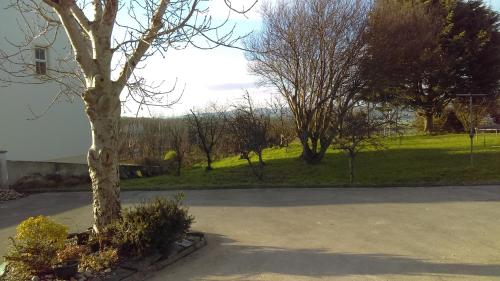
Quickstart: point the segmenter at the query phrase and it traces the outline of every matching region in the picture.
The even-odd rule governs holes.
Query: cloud
[[[209,90],[218,91],[236,90],[240,90],[251,89],[257,88],[257,85],[253,82],[244,82],[240,83],[225,83],[212,85],[208,87]]]

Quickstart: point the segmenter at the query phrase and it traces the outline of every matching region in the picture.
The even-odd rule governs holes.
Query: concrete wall
[[[0,150],[0,190],[2,189],[6,189],[9,187],[8,178],[7,165],[6,156],[6,152]]]
[[[18,191],[23,192],[50,191],[56,191],[59,189],[79,189],[90,189],[89,185],[90,181],[88,167],[86,164],[65,163],[51,162],[17,161],[7,161],[8,178],[10,187]],[[156,176],[166,173],[165,168],[154,166],[120,165],[120,179],[126,179],[140,177]]]
[[[80,97],[76,95],[69,96],[63,95],[54,100],[60,90],[59,84],[46,81],[40,77],[32,77],[24,79],[16,79],[4,72],[0,72],[0,81],[8,80],[25,81],[30,83],[10,83],[0,82],[0,150],[8,150],[7,159],[16,160],[42,161],[84,155],[90,145],[90,126],[84,111],[83,103]],[[11,8],[5,9],[11,1],[0,1],[0,50],[11,54],[15,49],[8,42],[21,43],[24,39],[24,33],[19,29],[23,26],[19,12]],[[58,68],[58,59],[62,57],[71,57],[71,48],[65,35],[63,31],[53,46],[47,48],[48,68]],[[28,60],[34,51],[35,44],[39,46],[49,46],[44,38],[38,38],[33,42],[32,51],[27,50]],[[42,114],[48,107],[50,109],[38,119],[33,120],[34,114]],[[9,70],[15,66],[9,65]]]
[[[43,177],[55,175],[63,176],[67,177],[71,176],[78,177],[89,177],[88,167],[84,164],[61,163],[53,162],[45,162],[23,161],[7,161],[8,177],[9,185],[14,185],[20,181],[24,177]]]

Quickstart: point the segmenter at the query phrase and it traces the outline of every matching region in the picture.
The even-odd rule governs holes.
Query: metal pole
[[[469,97],[469,105],[470,109],[469,112],[470,130],[469,134],[470,138],[470,162],[471,168],[473,165],[473,146],[475,130],[474,131],[473,112],[473,96],[486,96],[486,94],[477,94],[473,95],[472,92],[468,94],[458,94],[455,96],[460,97]]]

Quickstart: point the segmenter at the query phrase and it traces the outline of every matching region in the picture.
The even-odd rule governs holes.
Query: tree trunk
[[[261,167],[265,166],[265,162],[263,161],[262,152],[263,151],[260,151],[256,154],[258,154],[258,157],[260,166],[263,166]]]
[[[207,151],[206,150],[207,164],[206,171],[210,171],[213,170],[212,165],[211,166],[212,162],[212,161],[210,153]]]
[[[177,161],[177,169],[176,174],[177,176],[181,176],[181,175],[182,159],[178,158]]]
[[[264,168],[265,164],[262,157],[262,151],[258,151],[260,152],[257,152],[259,161],[258,167],[257,174],[258,179],[261,181],[263,180],[264,172]]]
[[[98,233],[102,232],[107,225],[121,216],[119,172],[118,153],[118,136],[121,106],[118,95],[113,95],[111,91],[97,93],[89,91],[91,93],[86,93],[86,111],[91,125],[92,137],[92,144],[89,149],[87,158],[92,185],[93,197],[94,231]]]
[[[433,114],[432,112],[425,112],[425,116],[424,114],[425,120],[425,124],[424,131],[428,134],[432,134],[434,131]]]
[[[246,159],[253,173],[259,180],[263,180],[263,167],[259,162],[259,166],[257,167],[255,167],[252,163],[249,155],[248,154],[244,156],[241,157],[245,159]]]
[[[354,160],[355,162],[355,156],[350,150],[349,152],[349,183],[352,184],[354,183],[354,178],[355,174],[354,173],[355,165]]]
[[[311,144],[309,143],[309,139],[305,139],[301,138],[301,142],[303,147],[303,149],[301,157],[306,163],[311,164],[319,164],[324,156],[328,147],[330,146],[331,142],[331,140],[327,139],[323,139],[319,140],[319,150],[318,147],[318,140],[311,140]]]

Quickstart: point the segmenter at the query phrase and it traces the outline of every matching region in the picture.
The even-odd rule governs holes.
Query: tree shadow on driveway
[[[185,202],[187,206],[198,207],[284,207],[356,204],[403,203],[479,202],[500,202],[500,186],[458,186],[456,187],[431,187],[383,188],[291,188],[257,189],[230,189],[208,190],[192,190],[184,191],[186,198]],[[34,194],[22,199],[0,203],[0,230],[10,226],[16,225],[28,217],[41,214],[51,216],[83,207],[88,206],[88,211],[91,215],[90,205],[92,201],[90,192],[64,192],[60,193],[48,193]],[[125,206],[147,200],[157,196],[172,196],[179,191],[129,191],[122,193],[122,202]],[[73,216],[78,220],[78,213]]]
[[[83,218],[81,212],[85,212],[84,216],[92,216],[92,211],[91,207],[92,201],[92,193],[90,192],[56,192],[36,193],[20,199],[4,202],[0,202],[0,230],[19,224],[20,222],[29,217],[41,215],[50,216],[54,216],[63,213],[68,213],[68,220],[79,225],[79,221]],[[122,204],[125,206],[142,201],[133,194],[122,193],[121,198]],[[90,226],[91,221],[84,221],[85,228]],[[87,208],[84,210],[77,210],[81,208]]]
[[[259,189],[230,189],[208,190],[191,190],[183,191],[186,196],[186,205],[190,206],[217,207],[284,207],[359,204],[402,203],[436,203],[459,202],[500,202],[500,186],[490,186],[466,186],[444,187],[399,187],[377,188],[281,188]],[[179,191],[160,191],[156,192],[142,191],[132,191],[128,194],[139,200],[146,200],[159,195],[170,196]]]
[[[0,230],[7,227],[19,224],[23,220],[29,217],[41,215],[51,216],[76,209],[91,204],[91,192],[64,192],[62,193],[42,193],[30,195],[24,198],[0,203]],[[75,219],[77,219],[78,215],[75,215]]]
[[[302,277],[329,278],[355,276],[377,276],[396,275],[422,277],[426,276],[425,281],[434,277],[438,280],[444,276],[467,276],[472,279],[480,277],[488,278],[500,276],[500,264],[474,264],[454,262],[434,262],[417,258],[379,253],[363,253],[333,252],[323,249],[300,249],[243,245],[224,236],[209,233],[208,238],[209,246],[192,257],[180,262],[173,267],[168,267],[164,270],[157,273],[152,280],[251,280],[263,273],[284,275],[279,280],[283,280],[284,276],[298,280]]]

